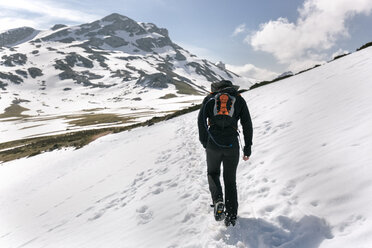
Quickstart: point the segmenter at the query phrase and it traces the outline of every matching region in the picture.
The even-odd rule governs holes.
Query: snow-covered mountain
[[[227,228],[213,219],[206,172],[205,152],[199,143],[196,124],[197,112],[192,113],[154,125],[104,137],[79,150],[65,149],[5,163],[0,168],[0,247],[22,247],[26,248],[51,247],[129,247],[190,247],[309,248],[372,247],[372,241],[372,183],[371,171],[372,157],[372,104],[371,83],[372,51],[371,47],[284,80],[258,88],[243,94],[249,106],[254,126],[253,152],[249,162],[240,162],[237,175],[239,198],[239,218],[237,226]]]
[[[277,79],[280,78],[291,76],[293,76],[294,75],[292,71],[288,71],[286,72],[285,72],[276,77]]]
[[[41,31],[26,27],[10,30],[0,35],[0,114],[0,118],[8,118],[6,127],[1,132],[11,133],[12,139],[40,133],[42,126],[44,132],[61,131],[68,129],[80,129],[75,125],[70,125],[71,119],[77,119],[86,114],[116,114],[120,121],[114,123],[103,123],[113,125],[127,125],[130,118],[131,123],[140,121],[199,103],[205,93],[209,91],[211,82],[227,79],[235,82],[237,75],[213,63],[195,56],[171,41],[167,30],[150,23],[140,23],[119,14],[112,14],[102,19],[91,23],[71,27],[60,24],[55,25],[49,30]],[[59,128],[51,130],[45,121],[52,118],[59,122]]]

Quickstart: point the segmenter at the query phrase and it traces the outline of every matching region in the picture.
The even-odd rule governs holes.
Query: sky
[[[289,71],[296,72],[330,60],[337,55],[354,51],[359,47],[372,40],[372,0],[238,0],[106,0],[31,0],[0,0],[0,31],[23,26],[28,26],[38,29],[48,29],[58,23],[73,25],[90,22],[100,19],[112,13],[118,13],[140,22],[151,22],[162,28],[168,28],[171,40],[199,57],[215,62],[221,61],[226,64],[227,68],[241,75],[261,80],[271,79],[284,72]]]

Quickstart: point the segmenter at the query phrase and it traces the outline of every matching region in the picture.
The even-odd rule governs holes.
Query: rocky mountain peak
[[[283,73],[276,77],[279,78],[285,77],[292,76],[294,75],[292,71],[288,71]]]
[[[61,24],[56,24],[50,29],[54,31],[59,29],[67,27],[67,25]]]
[[[103,29],[114,31],[116,31],[121,30],[126,31],[132,34],[140,35],[146,33],[146,31],[140,24],[135,21],[125,16],[115,13],[113,13],[101,19],[101,24],[103,27]],[[105,23],[108,22],[110,23]]]
[[[5,31],[5,32],[0,34],[0,47],[9,46],[14,46],[24,42],[28,40],[30,40],[36,36],[40,31],[34,29],[30,27],[19,27],[21,28],[17,28]]]
[[[113,25],[115,26],[131,33],[134,33],[138,35],[144,33],[156,33],[161,35],[165,37],[169,36],[168,30],[164,28],[160,28],[155,25],[156,24],[150,23],[139,23],[133,20],[128,17],[115,13],[113,13],[101,19],[101,21],[106,22],[111,22],[111,24],[109,24],[103,23],[104,26],[109,26]]]
[[[117,13],[113,13],[101,19],[103,21],[113,22],[114,21],[121,21],[121,20],[125,21],[129,19],[131,19],[123,15],[121,15]]]

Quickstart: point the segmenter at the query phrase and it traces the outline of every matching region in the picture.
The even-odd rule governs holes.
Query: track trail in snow
[[[65,192],[65,196],[56,198],[52,208],[44,210],[36,216],[29,217],[35,221],[41,220],[45,222],[37,236],[31,237],[20,245],[20,247],[35,247],[50,240],[57,239],[56,245],[64,245],[63,237],[74,232],[85,233],[93,238],[88,247],[99,247],[105,238],[98,242],[96,235],[100,234],[93,229],[98,225],[114,228],[122,228],[123,233],[116,233],[123,240],[138,247],[186,247],[191,246],[204,247],[274,247],[284,243],[290,244],[299,238],[293,228],[305,225],[323,227],[326,226],[316,218],[296,223],[287,218],[284,222],[292,223],[285,230],[263,219],[258,219],[253,200],[268,197],[270,190],[269,179],[261,178],[254,174],[258,167],[264,168],[265,161],[242,162],[239,166],[238,180],[246,182],[238,185],[241,211],[240,218],[236,227],[225,228],[222,223],[216,223],[213,219],[206,172],[205,152],[198,140],[198,133],[196,125],[196,112],[161,125],[147,128],[143,131],[134,129],[132,133],[120,134],[121,138],[113,139],[106,138],[86,150],[98,150],[102,147],[115,146],[117,150],[109,151],[111,155],[134,146],[136,142],[131,139],[136,136],[140,139],[152,133],[157,133],[156,137],[146,137],[150,139],[160,139],[157,144],[144,149],[144,153],[151,153],[152,158],[145,161],[136,154],[128,154],[126,159],[115,161],[115,165],[106,162],[104,152],[96,156],[102,159],[93,159],[96,163],[91,169],[87,166],[91,161],[82,161],[80,165],[60,172],[56,177],[57,183],[49,179],[45,184],[58,189],[71,180],[86,172],[93,175],[90,179],[91,183],[76,183],[70,193]],[[165,238],[154,243],[152,236],[147,239],[149,232]],[[266,206],[259,216],[265,216],[265,212],[272,212],[275,205]],[[128,177],[127,184],[116,179],[121,176]],[[75,160],[73,155],[70,159],[63,158],[59,164]],[[76,157],[84,157],[85,151],[76,151]],[[293,185],[289,185],[283,194],[289,194]],[[169,133],[163,137],[159,131],[164,132],[164,126]],[[126,167],[133,171],[132,176],[126,174]],[[115,234],[107,235],[112,239],[118,238]],[[78,236],[72,239],[69,244],[73,245]],[[27,204],[35,204],[35,197]],[[35,185],[35,192],[42,190]],[[265,131],[271,129],[265,123]],[[108,223],[114,219],[118,219],[116,223]],[[140,233],[146,235],[140,240]],[[129,226],[122,226],[125,222]],[[309,236],[315,236],[310,232]]]
[[[223,223],[214,221],[212,210],[209,206],[211,202],[207,179],[205,152],[198,140],[198,133],[195,112],[161,124],[103,138],[85,148],[72,152],[57,152],[55,165],[59,170],[53,170],[52,164],[49,176],[40,179],[40,174],[36,174],[35,181],[29,179],[30,188],[26,190],[31,197],[24,199],[13,196],[16,200],[30,206],[40,206],[26,215],[32,225],[24,223],[17,227],[25,232],[31,228],[36,229],[25,236],[14,230],[1,236],[5,241],[9,237],[8,243],[18,243],[18,247],[37,247],[53,242],[56,247],[62,247],[67,244],[71,247],[101,247],[105,244],[110,243],[124,247],[248,247],[254,248],[275,247],[285,244],[289,247],[298,242],[309,242],[303,239],[318,238],[320,243],[327,226],[320,219],[313,217],[303,219],[298,222],[283,217],[279,225],[256,216],[266,216],[262,213],[256,213],[254,200],[267,197],[271,187],[262,185],[273,183],[266,178],[260,178],[253,173],[260,167],[264,167],[262,161],[241,162],[237,177],[240,202],[240,216],[237,226],[226,228]],[[40,203],[40,190],[43,197],[57,193],[63,194],[50,198],[50,204]],[[82,159],[77,166],[65,166],[78,158]],[[144,147],[136,146],[144,140],[151,145]],[[29,207],[19,207],[18,211],[25,212],[29,211]],[[266,212],[272,212],[274,207],[265,205]],[[49,152],[42,161],[49,161],[48,156],[54,156]],[[125,157],[118,156],[124,150],[128,151]],[[308,235],[295,230],[303,228]],[[94,157],[85,156],[96,150]],[[65,186],[70,183],[74,183],[72,189]],[[85,245],[77,246],[83,240]],[[76,180],[83,176],[86,180]],[[312,232],[314,228],[322,231]]]
[[[173,219],[175,227],[178,231],[175,235],[196,234],[200,232],[199,228],[195,228],[207,218],[206,213],[210,212],[210,202],[207,178],[206,173],[206,165],[204,155],[204,151],[198,141],[198,133],[194,126],[196,122],[194,119],[180,117],[183,119],[176,122],[178,123],[174,133],[170,137],[169,142],[177,145],[170,149],[166,147],[160,147],[153,164],[148,169],[138,172],[130,184],[124,190],[106,196],[96,201],[96,205],[89,208],[88,211],[94,212],[88,220],[94,220],[100,218],[105,213],[111,209],[115,209],[124,208],[134,202],[133,206],[142,203],[135,209],[135,213],[138,225],[150,224],[155,221],[159,211],[153,205],[152,201],[163,201],[158,205],[173,205],[176,210],[167,217]],[[173,195],[177,198],[168,198],[167,195]],[[180,121],[184,124],[179,125]]]

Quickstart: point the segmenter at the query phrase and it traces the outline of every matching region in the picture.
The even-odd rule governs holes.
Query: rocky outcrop
[[[100,66],[106,68],[109,66],[104,62],[108,59],[106,57],[97,52],[92,51],[90,55],[88,57],[89,59],[94,60],[98,62],[99,62]]]
[[[220,61],[216,63],[216,66],[222,70],[226,70],[226,68],[225,64],[221,61]]]
[[[89,80],[104,78],[100,75],[97,75],[88,71],[79,72],[72,70],[74,69],[69,68],[60,73],[59,76],[61,80],[71,79],[77,84],[81,84],[88,87],[94,88],[98,87],[99,88],[108,88],[114,86],[112,85],[106,85],[102,82],[98,83],[93,83]]]
[[[21,84],[23,81],[23,79],[18,76],[13,74],[9,72],[10,73],[6,73],[0,72],[0,79],[8,80],[14,83],[15,84]]]
[[[25,54],[19,53],[14,53],[16,54],[6,55],[2,56],[3,62],[4,65],[12,67],[18,65],[24,65],[27,61],[27,56]]]
[[[74,53],[70,53],[70,54],[66,56],[65,60],[70,67],[74,67],[75,65],[84,67],[89,68],[93,68],[93,64],[91,60],[84,57],[78,54]]]
[[[0,89],[4,90],[5,91],[6,90],[6,86],[7,86],[9,85],[5,83],[0,80]]]
[[[186,58],[181,52],[177,50],[176,53],[175,59],[179,61],[185,61],[186,59]]]
[[[143,73],[140,78],[137,82],[136,84],[140,85],[144,87],[156,88],[159,89],[168,88],[168,84],[172,83],[172,79],[168,76],[162,73],[147,74]]]
[[[16,73],[17,74],[25,78],[29,77],[28,76],[27,71],[21,70],[19,69],[15,71]]]
[[[84,85],[85,86],[95,88],[95,87],[104,88],[112,87],[114,85],[106,85],[102,82],[98,83],[93,83],[89,80],[101,79],[105,76],[99,75],[98,75],[88,70],[79,72],[74,70],[72,67],[76,64],[76,60],[72,59],[74,57],[69,57],[68,59],[64,60],[57,60],[55,65],[54,66],[57,70],[62,70],[62,72],[58,74],[59,78],[62,80],[72,79],[75,83]],[[76,55],[79,56],[81,55]]]
[[[124,39],[117,36],[111,36],[104,39],[104,41],[105,43],[114,48],[119,48],[117,47],[125,46],[129,44],[130,43],[124,40]]]
[[[38,68],[34,67],[30,67],[32,68],[28,68],[28,72],[32,78],[35,78],[43,75],[42,70]]]
[[[165,37],[169,37],[169,33],[167,29],[163,28],[158,28],[155,24],[151,23],[142,23],[141,25],[145,28],[147,32],[152,33],[156,33],[164,36]]]
[[[135,79],[135,77],[133,77],[133,75],[131,71],[125,70],[117,70],[113,72],[111,72],[111,77],[113,78],[117,77],[118,78],[122,78],[122,80],[123,82],[130,81]]]

